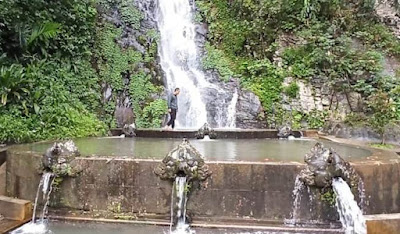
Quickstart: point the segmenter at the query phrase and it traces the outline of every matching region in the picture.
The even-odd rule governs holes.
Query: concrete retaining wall
[[[304,165],[292,163],[254,163],[208,162],[213,175],[202,184],[194,185],[188,204],[188,211],[194,219],[247,220],[256,220],[260,222],[281,222],[286,218],[291,218],[293,199],[292,193],[296,176]],[[85,168],[78,177],[65,179],[60,187],[54,194],[51,206],[55,208],[63,208],[108,213],[113,215],[127,213],[136,217],[155,217],[168,220],[170,209],[171,182],[160,180],[153,172],[159,160],[149,160],[97,158],[79,158],[79,163]],[[365,210],[365,214],[400,213],[400,196],[399,192],[400,170],[399,162],[377,164],[356,164],[355,168],[361,175],[364,181],[366,194],[368,202]],[[40,178],[36,168],[40,161],[40,155],[33,156],[31,152],[18,152],[11,149],[8,153],[7,170],[7,195],[33,201]],[[318,199],[311,199],[306,189],[302,194],[300,205],[299,217],[303,220],[337,221],[338,217],[335,209],[325,202]],[[311,191],[314,197],[319,197],[318,191]]]
[[[237,129],[233,130],[219,129],[214,129],[218,139],[267,139],[274,139],[278,138],[278,131],[269,129]],[[135,132],[137,137],[166,138],[186,138],[191,139],[196,137],[197,130],[180,130],[168,131],[161,129],[137,129]],[[112,129],[111,132],[112,135],[117,136],[123,134],[122,129]],[[303,133],[299,131],[293,131],[293,136],[297,138],[301,136]],[[315,131],[305,131],[304,134],[306,134],[306,132],[315,136]]]

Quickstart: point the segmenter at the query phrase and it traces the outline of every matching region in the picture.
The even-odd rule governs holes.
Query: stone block
[[[392,214],[370,215],[364,217],[366,218],[367,232],[369,234],[396,234],[400,232],[400,213],[395,213],[397,214]]]
[[[32,204],[30,201],[7,197],[5,196],[0,196],[0,211],[2,215],[6,218],[20,221],[28,219],[32,216]]]

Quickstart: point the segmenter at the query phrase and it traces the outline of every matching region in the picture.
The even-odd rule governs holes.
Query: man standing
[[[179,94],[180,93],[180,89],[176,87],[172,95],[171,93],[168,98],[168,111],[170,114],[170,119],[165,128],[170,130],[174,129],[175,125],[175,123],[176,115],[178,107],[178,101],[177,97]]]

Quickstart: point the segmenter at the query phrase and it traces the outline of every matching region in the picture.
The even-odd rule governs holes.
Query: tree
[[[395,121],[397,117],[396,114],[396,108],[394,103],[392,99],[386,93],[381,90],[374,94],[369,98],[368,105],[372,114],[371,118],[370,118],[369,122],[371,126],[376,132],[380,134],[381,138],[381,144],[385,144],[385,133],[387,126]]]

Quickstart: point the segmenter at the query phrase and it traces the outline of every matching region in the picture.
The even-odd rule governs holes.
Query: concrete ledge
[[[303,131],[302,132],[304,137],[314,138],[318,138],[319,136],[318,130],[305,130]]]
[[[0,220],[0,233],[7,233],[29,221],[30,220],[19,221],[8,219],[2,219],[4,220]]]
[[[272,129],[215,129],[216,134],[218,139],[262,139],[267,138],[274,139],[278,138],[277,133],[279,131]],[[197,130],[190,129],[186,130],[187,129],[180,130],[168,131],[161,129],[137,129],[135,132],[137,137],[152,138],[186,138],[191,139],[196,137]],[[112,129],[111,132],[113,136],[118,136],[122,134],[122,129]],[[301,137],[302,133],[299,131],[293,131],[293,135],[297,138]],[[313,135],[312,131],[309,134]]]
[[[370,234],[395,234],[400,232],[400,213],[396,213],[394,214],[389,214],[369,215],[365,216],[366,220],[367,228],[367,233]]]
[[[334,228],[316,228],[300,227],[278,226],[251,225],[239,224],[218,223],[214,222],[195,222],[190,225],[195,228],[209,228],[213,229],[216,228],[227,229],[251,231],[258,231],[281,232],[285,232],[295,233],[300,232],[315,233],[343,233],[342,229]],[[98,222],[109,223],[130,224],[149,225],[168,226],[171,224],[168,222],[164,222],[149,220],[145,221],[129,220],[121,220],[98,218],[79,217],[73,216],[50,216],[51,219],[56,220],[61,220],[75,222]]]
[[[0,196],[0,209],[1,213],[5,218],[13,220],[21,221],[26,220],[31,218],[32,214],[32,204],[30,201],[26,200],[17,199],[4,196]]]

